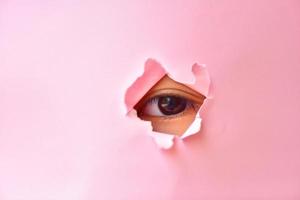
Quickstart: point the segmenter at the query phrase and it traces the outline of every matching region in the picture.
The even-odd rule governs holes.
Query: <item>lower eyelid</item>
[[[184,111],[175,115],[169,116],[161,116],[159,117],[155,116],[149,117],[153,120],[151,121],[176,121],[180,120],[188,115],[192,115],[192,113],[186,113],[189,111]]]

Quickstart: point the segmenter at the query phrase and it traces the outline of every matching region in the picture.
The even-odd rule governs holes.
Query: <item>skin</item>
[[[181,136],[189,127],[195,119],[197,113],[205,98],[203,95],[183,84],[175,81],[166,74],[162,79],[155,84],[144,96],[138,103],[134,108],[137,110],[138,116],[141,119],[147,121],[151,121],[152,127],[153,127],[153,131]],[[194,102],[194,108],[188,108],[184,110],[184,111],[173,116],[153,116],[146,114],[148,113],[143,113],[143,109],[147,100],[148,100],[158,95],[165,95],[167,94],[178,95],[190,101]]]

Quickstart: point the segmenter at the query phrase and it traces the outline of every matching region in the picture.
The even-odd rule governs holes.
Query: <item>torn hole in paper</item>
[[[125,102],[127,109],[127,115],[137,117],[144,121],[150,122],[152,127],[152,131],[150,134],[159,147],[167,149],[173,146],[173,139],[176,137],[183,139],[200,131],[201,126],[200,109],[208,96],[210,81],[208,73],[204,65],[193,64],[192,70],[195,80],[193,84],[177,82],[155,59],[148,59],[145,64],[144,72],[127,90],[125,96]]]

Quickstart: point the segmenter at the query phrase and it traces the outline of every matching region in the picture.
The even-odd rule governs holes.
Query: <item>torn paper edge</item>
[[[196,63],[192,65],[192,72],[194,76],[194,83],[180,82],[205,96],[206,98],[197,113],[195,119],[186,131],[180,136],[178,136],[166,133],[162,133],[153,131],[151,123],[146,123],[151,126],[151,131],[149,134],[154,140],[158,147],[165,149],[169,149],[173,146],[175,137],[183,140],[184,139],[192,135],[194,135],[200,132],[202,119],[201,120],[200,113],[201,109],[205,103],[208,98],[211,98],[211,94],[209,94],[210,86],[211,82],[209,74],[204,64],[200,65]],[[136,111],[135,112],[134,107],[147,92],[165,75],[168,74],[173,80],[177,81],[176,77],[174,77],[166,71],[164,67],[158,62],[154,59],[149,58],[145,63],[144,70],[143,74],[137,78],[131,86],[126,90],[125,97],[125,103],[128,117],[134,117],[138,118]]]

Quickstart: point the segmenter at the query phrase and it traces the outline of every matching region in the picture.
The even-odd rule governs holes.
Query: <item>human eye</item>
[[[152,126],[154,131],[176,135],[182,135],[184,132],[194,120],[199,109],[203,102],[205,98],[204,96],[189,88],[184,85],[177,82],[166,76],[160,81],[152,88],[150,90],[135,107],[136,111],[139,118],[146,121],[151,121]]]
[[[150,98],[139,108],[138,112],[138,116],[144,119],[147,118],[152,117],[156,117],[164,119],[178,117],[184,114],[191,114],[196,113],[199,107],[199,104],[184,95],[180,94],[179,95],[177,91],[170,92],[169,90],[167,91],[160,91],[161,94],[154,96]]]

